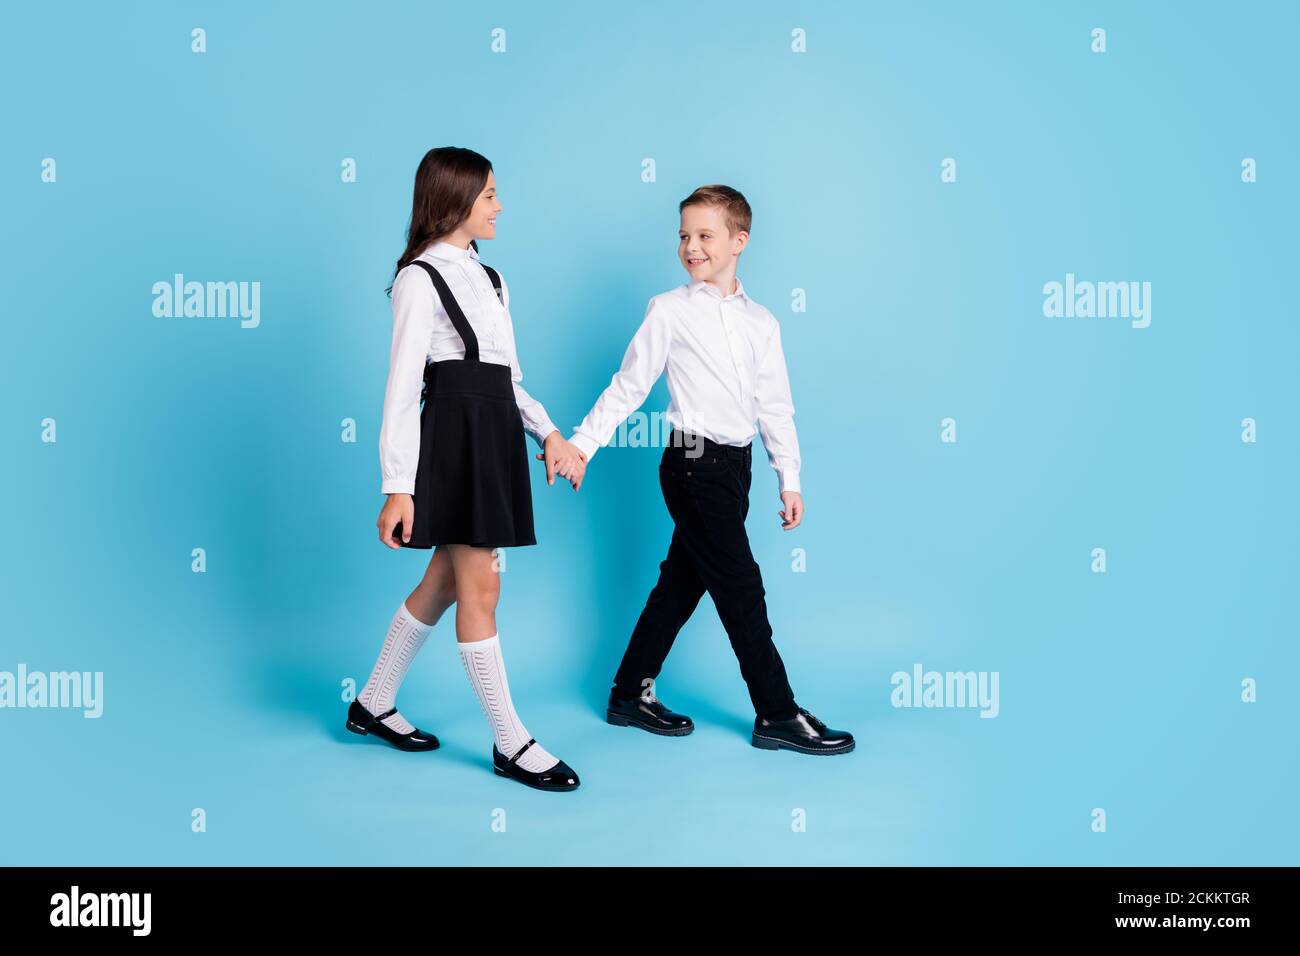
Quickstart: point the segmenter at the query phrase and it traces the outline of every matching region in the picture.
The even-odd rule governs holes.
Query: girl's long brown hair
[[[459,147],[439,147],[428,151],[419,164],[415,177],[412,211],[408,231],[406,248],[396,264],[394,276],[420,254],[429,243],[453,232],[467,217],[485,185],[492,166],[489,160],[471,149]],[[470,244],[477,253],[477,243],[472,239]],[[386,291],[391,296],[391,283]]]

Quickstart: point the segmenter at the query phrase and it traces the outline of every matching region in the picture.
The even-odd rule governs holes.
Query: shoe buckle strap
[[[362,704],[362,710],[366,713],[368,720],[363,726],[367,728],[381,722],[388,717],[394,715],[397,711],[396,705],[381,714],[377,715],[371,714]]]
[[[531,739],[522,747],[507,761],[507,765],[514,765],[516,762],[529,747],[536,743],[536,739]]]

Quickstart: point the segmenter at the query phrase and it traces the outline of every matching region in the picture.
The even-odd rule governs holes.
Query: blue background
[[[564,5],[154,3],[11,9],[0,43],[6,118],[0,182],[3,205],[5,600],[0,669],[104,671],[104,716],[89,721],[76,710],[0,710],[0,859],[13,864],[453,863],[1296,864],[1297,430],[1295,4],[924,4]],[[470,145],[493,160],[505,211],[482,257],[507,277],[526,385],[567,433],[609,380],[650,296],[686,280],[675,258],[678,200],[706,181],[740,187],[756,212],[738,275],[782,323],[804,461],[805,525],[782,532],[775,475],[758,455],[749,526],[778,643],[800,703],[860,741],[853,755],[824,760],[751,748],[749,699],[711,601],[703,600],[659,679],[660,696],[698,722],[694,736],[663,739],[603,723],[603,697],[671,534],[655,475],[659,448],[608,448],[594,459],[581,493],[534,478],[539,546],[509,552],[499,622],[514,699],[530,731],[583,776],[575,794],[537,794],[490,773],[491,735],[457,658],[449,616],[435,631],[400,691],[403,713],[444,740],[435,754],[406,754],[345,733],[341,681],[364,683],[394,610],[420,578],[428,552],[391,552],[375,539],[380,477],[376,446],[392,325],[385,289],[402,246],[415,164],[432,145]],[[1044,318],[1042,285],[1066,276],[1152,282],[1152,322]],[[262,323],[153,317],[151,286],[179,271],[192,280],[260,281]],[[924,669],[1000,672],[1000,715],[891,707],[891,673]],[[42,418],[58,420],[57,444],[40,442]],[[1092,548],[1106,548],[1108,573],[1090,572]],[[1258,444],[1239,440],[1244,417],[1258,421]],[[1258,159],[1259,182],[1240,181],[1245,156]],[[1239,699],[1245,677],[1259,681],[1258,704]],[[339,181],[344,157],[358,160],[358,182]],[[957,183],[939,181],[944,157],[958,160]],[[807,54],[789,50],[794,27],[807,29]],[[194,26],[207,29],[207,53],[190,52]],[[57,159],[57,183],[40,181],[42,158]],[[192,808],[207,811],[207,833],[190,832]],[[938,440],[946,417],[957,420],[957,444]],[[1092,808],[1107,810],[1107,833],[1091,832]],[[207,549],[207,573],[191,573],[194,547]],[[790,571],[794,547],[807,549],[807,573]],[[507,53],[490,51],[494,27],[507,30]],[[493,808],[507,810],[508,832],[491,832]],[[1096,26],[1107,29],[1107,53],[1090,52]],[[657,182],[641,182],[642,158],[656,159]],[[807,289],[807,312],[790,310],[793,288]],[[807,810],[807,833],[791,832],[793,809]],[[356,419],[357,442],[339,440],[343,419]],[[661,381],[644,410],[667,406]]]

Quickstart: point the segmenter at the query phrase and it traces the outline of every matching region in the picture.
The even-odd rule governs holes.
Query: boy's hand
[[[537,454],[536,458],[545,462],[548,484],[553,485],[556,473],[569,480],[575,491],[579,489],[585,470],[586,459],[578,448],[563,438],[557,429],[546,437],[542,452]]]
[[[581,452],[575,450],[575,457],[571,458],[560,459],[557,464],[556,473],[570,480],[572,486],[575,491],[579,490],[585,475],[587,459]]]
[[[786,508],[778,513],[783,522],[783,530],[791,530],[801,523],[804,512],[804,507],[801,493],[792,491],[785,491],[779,495]]]

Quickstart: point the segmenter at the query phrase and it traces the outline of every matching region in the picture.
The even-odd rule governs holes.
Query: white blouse
[[[426,271],[410,263],[396,274],[392,289],[393,334],[379,443],[383,493],[413,493],[420,448],[420,401],[427,362],[465,358],[465,346],[441,303]],[[417,257],[433,265],[443,277],[477,336],[481,361],[510,366],[516,400],[526,431],[540,443],[556,428],[541,404],[521,387],[522,373],[517,356],[506,281],[501,277],[503,305],[473,248],[462,249],[445,241],[432,244]]]

